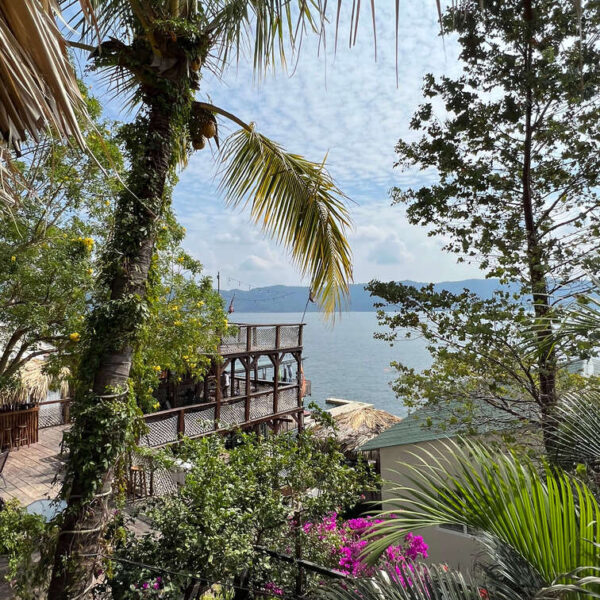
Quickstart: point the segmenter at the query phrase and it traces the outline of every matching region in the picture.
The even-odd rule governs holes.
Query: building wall
[[[475,561],[483,559],[482,553],[483,547],[475,538],[466,534],[447,530],[437,527],[428,527],[418,531],[429,547],[429,562],[446,564],[452,568],[459,569],[464,572],[472,569]],[[385,501],[398,496],[390,488],[396,485],[410,485],[408,478],[408,472],[399,463],[418,464],[418,459],[410,453],[419,454],[421,450],[434,451],[440,449],[444,443],[442,440],[380,448],[381,474],[385,482],[382,489],[383,510],[389,510],[393,508]]]

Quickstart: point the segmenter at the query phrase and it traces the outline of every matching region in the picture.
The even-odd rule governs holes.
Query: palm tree
[[[581,598],[598,592],[598,580],[593,577],[600,568],[598,549],[600,542],[600,506],[592,491],[581,481],[556,467],[543,467],[514,453],[496,451],[473,441],[460,440],[459,444],[449,441],[436,450],[420,452],[414,464],[401,464],[401,468],[408,473],[409,485],[391,488],[396,497],[388,502],[389,510],[385,514],[395,513],[395,518],[386,520],[379,526],[372,547],[375,554],[380,553],[389,545],[397,542],[406,532],[429,526],[449,524],[466,525],[477,531],[490,557],[486,585],[492,598]],[[398,591],[398,598],[412,598],[408,593]],[[461,593],[455,598],[469,598]]]
[[[340,306],[352,275],[349,247],[344,233],[350,223],[343,196],[323,166],[288,152],[221,107],[195,101],[203,69],[221,72],[245,44],[251,46],[255,69],[260,72],[285,58],[286,43],[294,47],[297,32],[307,27],[319,33],[324,14],[311,2],[283,3],[278,0],[204,0],[92,0],[98,29],[83,20],[72,23],[82,34],[79,47],[99,34],[102,41],[91,53],[92,66],[105,72],[119,92],[141,107],[134,121],[122,130],[130,165],[125,185],[116,202],[115,227],[103,256],[100,283],[104,286],[88,323],[89,334],[79,373],[79,389],[72,413],[74,422],[67,438],[70,454],[63,491],[67,506],[60,524],[49,597],[58,600],[83,596],[89,588],[112,489],[115,463],[132,436],[131,427],[136,412],[126,393],[136,332],[146,313],[146,290],[156,240],[169,214],[170,191],[177,166],[184,165],[192,148],[201,149],[209,139],[217,139],[218,119],[229,118],[242,127],[224,143],[220,158],[225,166],[221,185],[230,204],[249,204],[252,218],[271,236],[286,246],[303,274],[309,276],[314,294],[329,314]],[[109,36],[118,31],[119,39]]]

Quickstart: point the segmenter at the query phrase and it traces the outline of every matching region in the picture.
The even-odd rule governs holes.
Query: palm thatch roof
[[[47,373],[44,369],[45,361],[38,359],[30,359],[20,370],[20,380],[17,387],[6,390],[0,393],[0,403],[14,403],[37,402],[43,401],[47,397],[50,390],[57,388],[63,398],[68,396],[69,392],[69,387],[67,377],[69,373],[67,368],[63,369],[58,378]]]
[[[401,418],[379,409],[375,409],[372,405],[364,405],[356,408],[332,415],[336,426],[335,436],[340,444],[344,453],[354,453],[365,443],[401,421]],[[331,429],[317,425],[313,430],[316,437],[324,439],[332,435]]]
[[[76,114],[78,107],[83,110],[83,103],[74,73],[70,63],[66,44],[53,17],[58,11],[56,0],[0,0],[0,108],[0,139],[10,146],[18,148],[28,135],[37,141],[40,132],[49,125],[62,135],[72,136],[85,148],[85,144],[79,128]],[[80,0],[84,14],[90,15],[90,0]]]

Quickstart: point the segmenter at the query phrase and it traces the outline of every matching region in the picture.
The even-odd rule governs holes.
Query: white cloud
[[[289,150],[319,162],[328,152],[328,168],[341,188],[355,203],[349,205],[355,226],[349,237],[353,249],[355,281],[362,282],[375,278],[387,279],[448,280],[479,275],[476,268],[455,263],[455,258],[442,252],[442,241],[427,237],[426,230],[408,225],[401,206],[390,207],[389,189],[394,186],[406,187],[422,185],[434,179],[432,172],[402,171],[392,168],[396,159],[394,148],[399,138],[414,139],[416,134],[408,128],[411,116],[421,101],[422,77],[429,72],[450,75],[458,73],[456,44],[448,37],[443,41],[438,35],[436,1],[404,2],[400,4],[398,82],[396,88],[394,2],[377,3],[378,61],[374,62],[369,2],[364,4],[356,47],[347,49],[349,14],[342,15],[338,52],[333,54],[333,17],[330,28],[326,56],[317,54],[317,43],[307,35],[294,75],[269,76],[260,86],[255,85],[250,62],[243,61],[225,73],[221,81],[207,74],[203,79],[199,99],[207,98],[249,122],[254,121],[260,131],[276,140]],[[286,251],[265,238],[259,230],[250,224],[247,212],[231,211],[225,208],[217,192],[213,151],[208,147],[192,157],[174,192],[174,209],[187,230],[186,248],[204,264],[206,271],[214,275],[219,270],[227,277],[254,285],[293,284],[300,282]],[[221,137],[234,130],[233,125],[220,121]],[[344,12],[349,13],[352,2],[344,2]]]

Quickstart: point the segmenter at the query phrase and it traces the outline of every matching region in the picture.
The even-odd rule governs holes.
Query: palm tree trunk
[[[144,311],[135,308],[144,303],[159,217],[164,211],[165,184],[172,161],[172,126],[175,102],[149,101],[146,131],[138,131],[143,142],[132,156],[128,188],[119,196],[115,219],[115,229],[104,264],[104,280],[110,290],[109,301],[97,307],[91,319],[92,329],[89,349],[82,364],[83,369],[90,367],[86,377],[94,393],[75,402],[73,429],[81,440],[93,440],[86,444],[69,444],[70,456],[67,477],[67,507],[58,538],[48,598],[62,600],[84,597],[93,579],[100,541],[107,518],[114,474],[114,460],[107,460],[107,448],[112,448],[113,456],[122,453],[129,424],[126,420],[111,423],[110,416],[119,412],[127,401],[127,394],[113,392],[126,390],[132,361],[135,332],[143,320]],[[88,472],[90,463],[98,466],[96,471]]]

